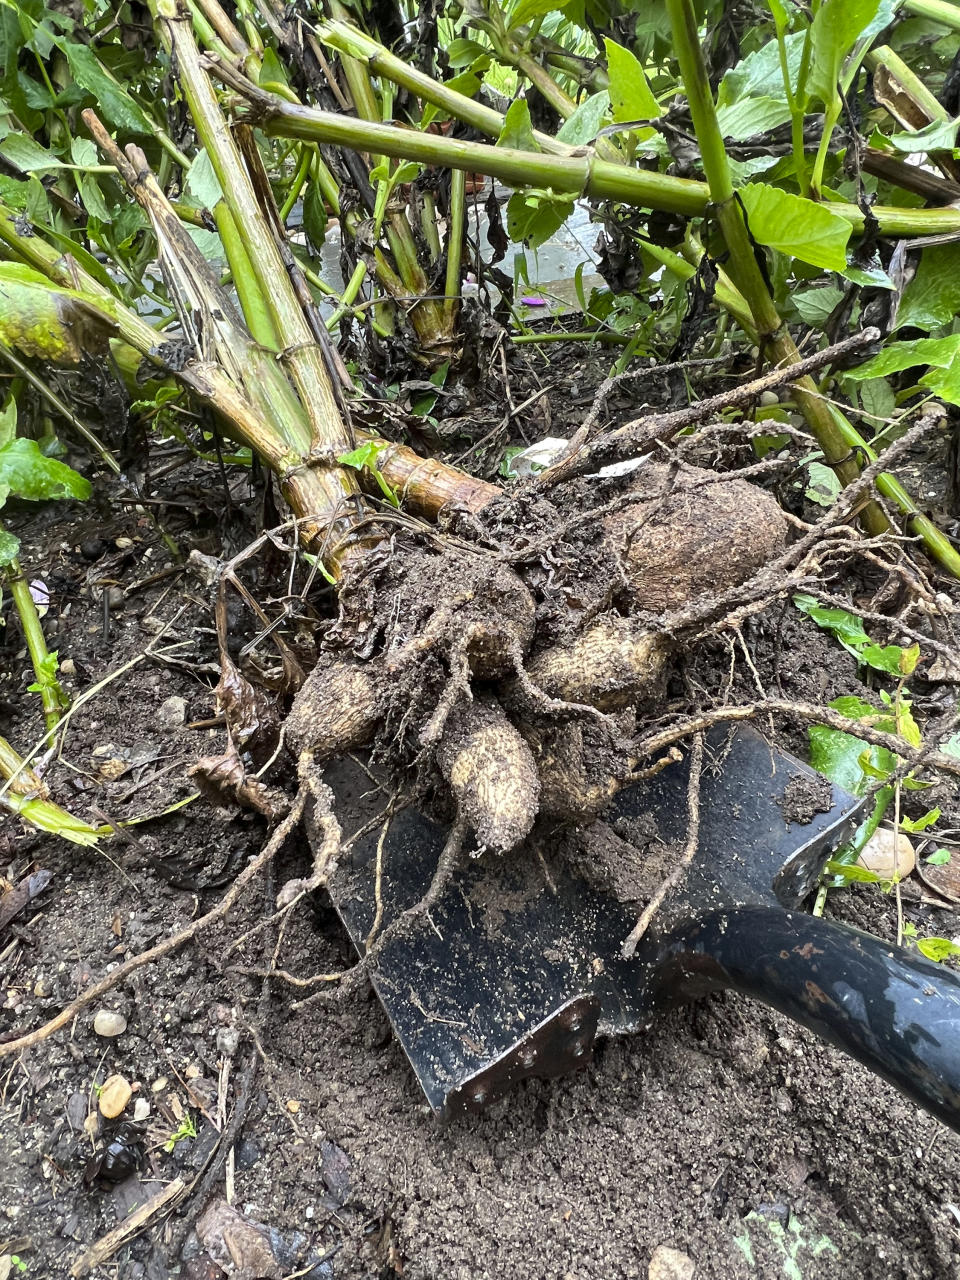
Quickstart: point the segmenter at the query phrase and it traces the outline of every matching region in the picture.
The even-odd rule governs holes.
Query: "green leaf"
[[[830,859],[824,866],[824,874],[834,875],[844,883],[883,883],[883,878],[875,872],[857,864],[840,862]]]
[[[661,114],[659,105],[651,90],[642,66],[633,53],[610,39],[604,38],[609,81],[608,89],[614,122],[621,123],[658,118]]]
[[[263,54],[262,63],[258,78],[258,84],[262,85],[267,83],[271,83],[289,87],[289,82],[286,70],[283,64],[277,56],[274,50],[268,44]]]
[[[887,761],[881,759],[879,753],[884,749],[871,746],[855,736],[821,725],[815,725],[808,730],[810,745],[810,761],[813,767],[840,787],[854,795],[864,795],[868,785],[868,779],[860,763],[861,756],[866,752],[873,776],[888,777],[895,766],[895,760],[889,768],[885,768]],[[886,757],[890,758],[891,753],[885,753]]]
[[[807,499],[825,507],[831,506],[839,496],[842,487],[838,477],[831,467],[815,461],[810,463],[808,469],[810,482],[805,492]]]
[[[960,307],[960,244],[930,246],[923,250],[916,274],[905,289],[897,315],[896,328],[911,326],[928,330],[950,322]]]
[[[917,940],[916,946],[926,958],[939,963],[956,956],[960,956],[960,947],[949,939],[938,937],[930,937]]]
[[[0,525],[0,568],[6,567],[16,559],[19,553],[20,547],[20,540]],[[0,487],[0,496],[3,492],[2,487]]]
[[[304,228],[310,244],[316,253],[320,252],[325,240],[328,216],[321,189],[319,183],[311,182],[307,188],[303,203],[303,220]]]
[[[851,224],[815,202],[768,185],[754,183],[743,187],[739,194],[747,215],[750,234],[756,241],[818,267],[829,270],[842,270],[846,264],[846,247],[851,231]]]
[[[811,595],[802,594],[793,596],[793,603],[802,612],[808,614],[819,627],[830,632],[858,654],[860,648],[870,644],[870,639],[866,632],[861,618],[846,610],[823,606]]]
[[[67,465],[44,455],[34,439],[16,438],[0,449],[0,487],[5,487],[16,497],[33,501],[68,498],[85,499],[90,496],[91,487],[88,481]]]
[[[958,731],[949,738],[940,743],[938,749],[942,752],[955,758],[960,759],[960,731]]]
[[[922,832],[937,821],[941,815],[941,810],[938,808],[934,808],[916,820],[912,820],[906,816],[901,816],[900,825],[903,830],[909,833],[915,833]]]
[[[557,0],[520,0],[509,19],[508,26],[511,31],[528,23],[537,18],[562,9],[562,5],[557,3]]]
[[[860,402],[863,409],[873,420],[873,425],[890,419],[896,407],[895,395],[888,381],[882,378],[874,378],[863,381],[860,390]]]
[[[923,860],[927,865],[940,866],[949,864],[951,860],[951,851],[946,848],[939,848],[932,854]]]
[[[223,197],[221,185],[205,148],[199,151],[192,162],[185,181],[184,192],[187,203],[199,208],[205,208],[212,211]]]
[[[610,97],[605,89],[584,99],[573,114],[564,122],[557,134],[557,139],[571,145],[579,146],[593,141],[603,124],[610,107]]]
[[[400,503],[396,494],[390,487],[379,469],[378,462],[379,454],[385,449],[391,447],[389,441],[379,440],[370,440],[351,451],[338,457],[337,462],[360,471],[368,471],[374,478],[388,502],[395,508],[399,508]]]
[[[786,102],[777,41],[768,39],[758,50],[750,54],[725,73],[720,85],[717,102],[719,108],[735,104],[749,97],[769,97]],[[785,37],[784,41],[790,84],[795,86],[803,52],[805,33],[799,32]]]
[[[46,171],[65,167],[64,163],[48,150],[23,133],[14,132],[7,135],[0,144],[0,153],[7,160],[23,172]]]
[[[531,189],[514,193],[507,205],[507,230],[512,241],[535,249],[550,239],[569,217],[573,211],[574,201],[572,197],[564,195],[556,195],[552,192]]]
[[[489,55],[489,51],[473,39],[459,38],[452,41],[446,49],[448,66],[452,69],[456,69],[468,66],[479,58]]]
[[[956,144],[957,127],[960,122],[960,118],[932,122],[920,130],[896,133],[884,138],[897,150],[906,153],[926,153],[953,149]]]
[[[791,118],[790,108],[784,100],[764,96],[748,98],[719,109],[717,113],[718,121],[723,137],[736,141],[742,141],[764,133],[785,123]]]
[[[960,333],[941,338],[927,338],[889,343],[875,356],[858,367],[847,371],[844,376],[856,380],[863,380],[883,377],[919,365],[929,365],[942,368],[950,365],[960,349]]]
[[[528,105],[525,99],[517,99],[512,102],[505,115],[503,128],[497,141],[496,146],[533,152],[539,152],[540,148],[534,137]]]
[[[103,68],[90,48],[84,44],[60,37],[56,42],[66,57],[74,83],[96,100],[97,110],[114,128],[140,135],[148,135],[152,133],[151,125],[141,109],[131,97],[111,75]]]
[[[792,295],[791,299],[805,324],[821,329],[825,321],[844,297],[843,291],[835,286],[826,286],[800,290]]]
[[[860,661],[873,669],[895,676],[904,674],[902,667],[904,652],[903,647],[896,645],[881,646],[874,644],[869,644],[860,650],[857,655]]]
[[[810,29],[812,60],[807,89],[829,107],[837,100],[841,70],[845,59],[852,51],[864,31],[877,15],[880,7],[879,0],[824,0],[816,14]]]
[[[919,380],[921,386],[926,387],[941,399],[953,404],[960,404],[960,353],[944,368],[930,368]]]
[[[106,334],[114,329],[114,321],[104,308],[91,302],[78,292],[54,287],[39,273],[22,264],[0,261],[0,343],[20,350],[23,354],[62,364],[77,364],[84,352],[92,352],[103,347]]]
[[[0,412],[0,449],[11,443],[16,435],[16,428],[18,417],[17,400],[11,395],[7,404]]]

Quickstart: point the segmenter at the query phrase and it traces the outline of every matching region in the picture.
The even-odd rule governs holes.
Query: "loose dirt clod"
[[[460,814],[474,832],[480,845],[502,853],[514,848],[531,830],[538,811],[540,784],[535,764],[529,748],[494,697],[483,696],[450,713],[437,755],[440,768],[455,798]]]

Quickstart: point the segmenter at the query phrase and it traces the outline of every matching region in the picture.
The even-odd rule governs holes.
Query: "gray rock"
[[[158,711],[158,718],[160,726],[166,733],[175,732],[181,728],[185,722],[186,716],[186,702],[184,698],[174,695],[164,700]]]
[[[115,1011],[104,1009],[99,1009],[94,1018],[93,1025],[94,1032],[98,1035],[105,1038],[114,1038],[123,1034],[127,1027],[127,1019],[121,1014]]]

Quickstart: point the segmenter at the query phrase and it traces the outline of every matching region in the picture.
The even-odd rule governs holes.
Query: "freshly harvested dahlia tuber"
[[[438,765],[455,798],[460,815],[474,832],[480,845],[499,852],[507,852],[521,842],[531,830],[538,811],[540,783],[531,751],[494,697],[480,696],[457,707],[448,718],[437,754]]]
[[[640,624],[615,614],[610,614],[597,620],[567,644],[558,644],[537,654],[526,667],[530,680],[550,698],[573,703],[586,704],[606,712],[652,701],[660,691],[672,648],[668,638],[643,628]]]
[[[649,464],[637,470],[633,481],[638,501],[607,516],[603,522],[604,532],[619,554],[638,608],[658,615],[682,607],[700,595],[713,595],[741,583],[783,551],[788,527],[775,497],[754,485],[737,477],[718,479],[715,472],[690,467],[673,476],[666,464]]]
[[[528,724],[523,726],[522,733],[532,752],[539,774],[541,791],[539,809],[541,816],[581,823],[590,821],[606,807],[636,765],[636,758],[622,752],[616,754],[589,739],[592,726],[572,720],[562,724],[545,726]]]
[[[377,661],[358,662],[354,659],[325,655],[297,693],[284,727],[286,745],[297,755],[310,749],[319,763],[348,751],[371,743],[382,716],[379,693],[381,674]]]

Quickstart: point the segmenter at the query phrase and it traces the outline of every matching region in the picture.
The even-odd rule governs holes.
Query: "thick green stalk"
[[[214,215],[233,281],[247,325],[254,339],[267,349],[277,352],[281,349],[271,312],[259,289],[258,282],[243,240],[239,233],[233,216],[225,201],[220,200],[214,210]]]
[[[667,0],[674,44],[718,224],[723,235],[729,255],[728,270],[731,279],[750,307],[762,350],[778,365],[798,364],[801,357],[788,330],[782,322],[756,259],[753,245],[734,188],[700,42],[697,22],[691,0]],[[808,376],[795,385],[795,398],[825,457],[844,487],[854,483],[859,473],[856,457],[847,445],[831,411]],[[864,510],[864,523],[873,534],[889,527],[882,512],[873,502]]]
[[[895,51],[888,46],[879,46],[866,53],[865,62],[870,70],[875,71],[883,66],[926,114],[930,121],[947,121],[949,114],[936,97]]]
[[[954,30],[960,30],[960,7],[946,0],[903,0],[902,8],[911,14],[938,22]]]
[[[537,187],[635,205],[639,207],[689,216],[705,215],[711,198],[708,184],[578,156],[528,152],[377,124],[286,102],[255,87],[226,66],[214,68],[218,75],[254,104],[256,120],[268,134],[296,138],[377,153],[439,167],[446,167],[486,174],[518,188]],[[897,237],[946,234],[960,231],[960,210],[953,208],[916,209],[876,206],[871,210],[883,235]],[[842,202],[823,202],[823,207],[850,222],[854,234],[864,231],[865,216],[857,206]]]
[[[54,729],[59,722],[61,711],[68,705],[64,692],[51,669],[52,659],[46,643],[37,607],[18,560],[14,559],[5,571],[4,578],[18,614],[36,679],[36,686],[41,698],[47,731]]]

